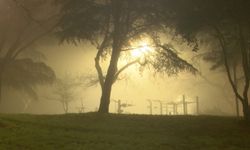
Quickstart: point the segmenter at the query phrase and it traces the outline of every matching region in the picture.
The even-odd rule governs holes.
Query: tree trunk
[[[109,109],[110,99],[112,87],[113,84],[115,79],[115,75],[117,71],[117,65],[119,57],[120,51],[119,53],[119,49],[115,48],[117,49],[113,49],[113,50],[110,63],[108,70],[102,90],[102,93],[100,102],[99,111],[97,112],[104,113],[109,113]]]
[[[111,82],[106,80],[104,86],[102,90],[101,101],[100,99],[100,104],[98,112],[101,113],[109,113],[110,95],[111,97],[112,84]]]
[[[243,109],[244,119],[248,121],[250,121],[250,110],[248,102],[248,100],[244,100],[243,104],[242,102],[243,106]]]
[[[0,105],[2,101],[2,72],[0,72]]]
[[[69,113],[68,112],[68,102],[64,101],[62,101],[63,109],[65,114]]]
[[[3,76],[4,68],[3,70],[4,65],[2,65],[4,64],[0,65],[0,105],[2,101],[2,96],[3,82],[3,78],[2,80]]]
[[[250,112],[248,103],[248,99],[249,81],[249,65],[248,50],[246,46],[245,38],[244,38],[242,30],[240,24],[239,27],[240,47],[242,59],[241,66],[243,69],[244,74],[245,82],[243,93],[242,95],[240,94],[239,93],[235,82],[234,82],[231,74],[230,71],[229,63],[227,54],[228,54],[226,46],[226,41],[223,34],[220,32],[219,28],[215,26],[214,28],[218,35],[218,39],[220,43],[222,50],[224,58],[224,65],[226,69],[227,75],[232,88],[234,92],[236,97],[241,101],[243,107],[243,111],[244,119],[248,121],[250,120]]]
[[[236,89],[238,90],[238,86],[237,75],[237,66],[236,62],[234,62],[233,67],[233,76]],[[235,99],[236,113],[237,118],[241,117],[240,116],[239,111],[239,101],[237,96],[235,94]]]
[[[250,113],[248,99],[248,94],[250,83],[249,79],[250,81],[249,74],[250,76],[249,63],[249,49],[247,40],[244,34],[244,27],[243,29],[241,23],[238,24],[239,28],[239,38],[241,50],[242,62],[242,66],[244,74],[245,82],[243,93],[243,95],[244,99],[242,101],[244,117],[245,120],[249,121],[250,119]]]
[[[102,92],[99,109],[98,112],[101,113],[109,113],[109,109],[110,99],[112,87],[113,84],[115,79],[115,75],[117,71],[117,66],[120,55],[122,43],[122,36],[124,36],[121,29],[122,25],[121,20],[121,1],[113,0],[111,2],[112,8],[113,26],[114,24],[113,34],[113,38],[112,36],[113,41],[112,48],[111,59],[109,65],[109,66],[105,80],[102,90]]]

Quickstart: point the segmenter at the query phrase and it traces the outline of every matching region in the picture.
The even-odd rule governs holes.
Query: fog
[[[199,97],[200,114],[234,115],[235,115],[235,108],[234,95],[226,77],[225,72],[221,71],[212,71],[208,68],[212,65],[201,60],[193,65],[201,71],[202,76],[199,74],[195,75],[186,72],[171,76],[156,74],[151,70],[138,71],[140,67],[132,66],[123,73],[124,78],[116,82],[113,87],[111,97],[110,112],[115,113],[117,112],[117,107],[114,100],[121,100],[122,103],[132,104],[133,106],[124,109],[124,113],[139,114],[149,114],[149,107],[148,99],[155,100],[160,100],[164,102],[177,102],[181,101],[184,94],[187,101],[195,101],[196,97]],[[95,74],[97,77],[94,63],[94,59],[96,54],[96,49],[90,43],[86,42],[76,45],[64,43],[60,43],[53,37],[45,37],[33,45],[34,48],[45,56],[45,59],[40,59],[43,61],[54,70],[57,78],[63,78],[66,74],[74,78],[84,75]],[[51,101],[44,97],[53,92],[53,88],[52,90],[49,84],[35,88],[39,96],[38,100],[33,100],[22,92],[9,88],[3,88],[3,100],[0,106],[0,113],[23,113],[46,114],[60,114],[64,113],[62,105],[59,101]],[[101,90],[100,86],[97,84],[91,87],[81,86],[77,87],[74,92],[74,100],[69,103],[69,113],[78,113],[82,103],[84,107],[84,112],[90,112],[97,111],[100,102]],[[180,56],[192,63],[194,63],[191,58],[201,53],[208,47],[202,47],[198,52],[194,52],[184,44],[184,45],[174,42],[166,37],[164,37],[166,42],[173,44],[176,49],[179,50]],[[159,103],[153,101],[153,114],[160,114]],[[196,114],[196,107],[193,105],[188,105],[188,114]],[[180,113],[181,115],[182,109],[178,108]],[[41,17],[39,14],[44,14],[39,12],[37,15]],[[7,4],[2,3],[2,7]],[[9,11],[7,6],[5,11]],[[104,60],[103,64],[108,64]],[[17,20],[15,22],[23,22]]]
[[[184,94],[188,102],[189,101],[195,101],[195,99],[198,95],[200,102],[200,114],[235,115],[234,96],[223,71],[213,71],[209,70],[210,64],[202,61],[200,61],[199,66],[201,68],[202,76],[184,72],[178,75],[171,76],[156,74],[151,70],[146,69],[142,72],[139,71],[138,67],[130,67],[123,73],[126,77],[114,84],[111,97],[110,112],[115,113],[117,112],[117,104],[112,100],[117,100],[119,99],[124,103],[132,104],[133,106],[124,109],[124,113],[141,114],[149,114],[149,107],[148,99],[156,100],[160,100],[164,102],[180,102]],[[37,49],[44,54],[46,58],[44,61],[53,68],[58,78],[63,78],[67,73],[73,78],[81,75],[96,74],[96,71],[94,66],[95,48],[88,43],[83,43],[77,46],[69,44],[58,44],[58,41],[52,42],[46,40],[41,42],[37,45]],[[26,96],[21,92],[14,91],[10,89],[4,89],[3,96],[5,100],[1,103],[1,112],[10,113],[18,113],[51,114],[59,114],[63,113],[62,104],[58,101],[52,101],[42,97],[50,92],[44,89],[49,88],[50,85],[40,87],[36,89],[40,96],[38,100],[32,100]],[[78,113],[82,103],[85,107],[84,112],[90,112],[97,111],[99,105],[101,93],[100,85],[96,84],[96,85],[89,87],[80,86],[76,88],[74,93],[75,95],[74,100],[69,104],[69,113]],[[180,51],[187,59],[198,55],[190,50]],[[153,101],[153,114],[160,114],[159,103]],[[196,114],[195,105],[188,105],[188,114]],[[24,103],[25,99],[31,102],[26,107]],[[178,108],[180,115],[182,112],[181,108]]]

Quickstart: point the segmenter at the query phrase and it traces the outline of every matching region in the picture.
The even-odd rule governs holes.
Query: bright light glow
[[[150,42],[147,40],[144,41],[136,42],[133,47],[135,47],[131,52],[131,56],[135,58],[145,57],[146,56],[153,52],[154,50],[152,46],[150,46]]]
[[[140,70],[140,65],[142,65],[146,64],[147,61],[151,61],[154,59],[155,55],[155,49],[153,45],[154,45],[151,39],[147,37],[144,36],[139,38],[136,40],[130,40],[128,46],[124,48],[124,52],[122,54],[118,64],[118,68],[121,68],[130,63],[135,62],[129,66],[126,70],[126,73],[131,74],[138,74],[138,70]]]

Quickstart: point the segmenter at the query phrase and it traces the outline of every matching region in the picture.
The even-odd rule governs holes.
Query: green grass
[[[106,115],[100,115],[93,112],[88,114],[49,115],[10,115],[0,114],[0,150],[198,150],[202,149],[211,150],[250,150],[250,125],[229,117],[195,116],[156,116],[134,115],[116,115],[112,114]]]

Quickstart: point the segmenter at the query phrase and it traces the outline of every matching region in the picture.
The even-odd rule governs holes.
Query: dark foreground
[[[132,115],[100,115],[93,113],[87,114],[51,115],[0,115],[0,150],[198,150],[202,149],[211,150],[250,150],[250,125],[231,117],[191,116],[154,116]]]

